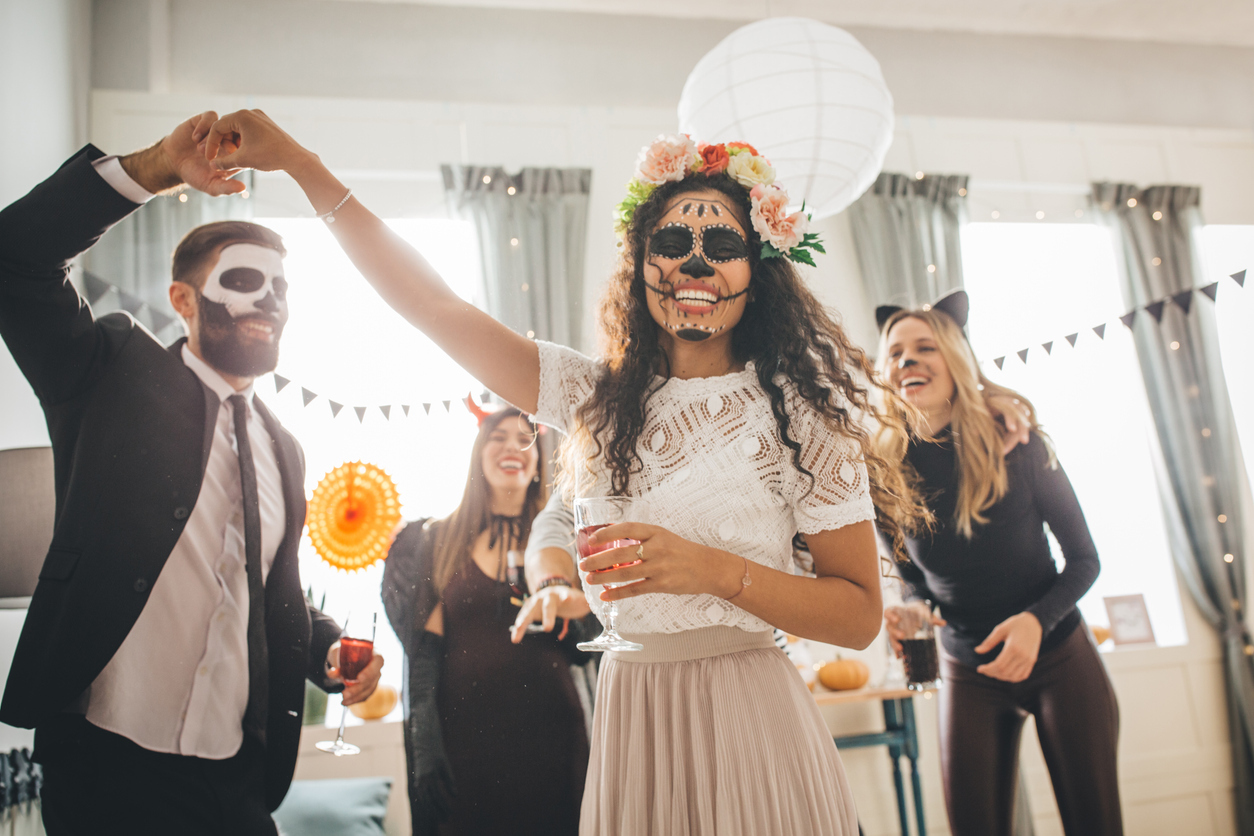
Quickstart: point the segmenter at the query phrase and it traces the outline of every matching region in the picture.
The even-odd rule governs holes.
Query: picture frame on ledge
[[[1103,597],[1109,620],[1111,636],[1117,646],[1155,646],[1156,641],[1148,611],[1143,594]]]

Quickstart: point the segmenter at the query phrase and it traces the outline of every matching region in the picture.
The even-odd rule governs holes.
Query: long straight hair
[[[491,490],[482,467],[483,449],[492,432],[509,417],[527,417],[514,407],[506,407],[490,414],[482,422],[472,448],[468,474],[461,502],[449,516],[431,524],[435,534],[433,579],[437,592],[441,595],[458,569],[469,562],[473,545],[480,533],[487,529],[491,521]],[[522,523],[518,548],[524,547],[529,535],[531,523],[547,502],[546,458],[541,450],[537,462],[537,477],[528,484],[522,510]]]
[[[1035,409],[1029,400],[1013,390],[999,385],[986,378],[964,333],[949,315],[936,309],[897,311],[886,321],[881,331],[878,351],[880,372],[888,380],[892,361],[888,358],[888,336],[894,325],[907,318],[916,318],[931,327],[940,354],[954,382],[950,428],[956,454],[957,494],[954,522],[959,534],[970,540],[975,527],[989,522],[984,513],[1006,495],[1008,483],[1002,439],[984,398],[991,395],[1000,395],[1017,400],[1026,409],[1031,430],[1042,438],[1050,452],[1050,462],[1054,461],[1051,441],[1040,429]],[[924,427],[921,414],[890,388],[885,397],[885,411],[902,419],[880,426],[875,442],[881,456],[897,465],[918,485],[918,476],[905,458],[911,438],[930,440]]]

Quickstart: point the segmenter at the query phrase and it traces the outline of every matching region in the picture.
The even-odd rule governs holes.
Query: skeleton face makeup
[[[207,361],[217,369],[233,375],[253,376],[271,371],[277,366],[279,341],[288,317],[287,288],[281,256],[271,248],[249,243],[228,245],[221,250],[216,265],[211,269],[199,296],[199,334],[201,349]]]
[[[699,342],[735,326],[743,314],[750,281],[748,236],[725,195],[715,191],[682,194],[674,198],[649,240],[644,273],[651,313],[658,324],[682,339]]]

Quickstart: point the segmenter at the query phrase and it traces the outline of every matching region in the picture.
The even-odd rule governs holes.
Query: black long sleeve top
[[[912,441],[906,457],[919,475],[925,500],[937,519],[934,530],[906,540],[911,561],[899,564],[908,598],[933,600],[948,625],[940,631],[944,649],[959,661],[973,667],[993,660],[1002,646],[982,655],[973,651],[1002,620],[1021,612],[1031,612],[1040,621],[1043,631],[1041,654],[1061,644],[1081,621],[1076,602],[1091,586],[1100,570],[1096,549],[1070,482],[1060,466],[1050,466],[1049,453],[1042,438],[1036,434],[1006,455],[1008,487],[1006,495],[985,513],[989,523],[977,526],[969,540],[957,532],[954,517],[958,472],[954,445],[947,429],[933,442]],[[1059,573],[1052,556],[1044,527],[1046,523],[1061,547],[1066,567]]]

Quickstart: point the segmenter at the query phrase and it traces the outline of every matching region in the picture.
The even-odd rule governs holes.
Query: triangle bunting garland
[[[333,401],[328,400],[331,410],[333,418],[337,417],[339,413],[342,409],[343,405]]]
[[[376,406],[353,406],[352,411],[356,414],[359,424],[364,424],[365,416],[376,407],[388,422],[393,419],[393,410],[399,407],[405,417],[410,418],[412,405],[408,404],[384,404]],[[323,396],[307,387],[297,384],[303,407],[307,407],[314,401]],[[273,379],[276,394],[281,392],[294,383],[292,379],[274,372]],[[427,402],[422,404],[424,415],[430,416],[432,407],[438,403],[442,403],[447,413],[452,414],[454,400]],[[336,418],[344,408],[344,404],[327,398],[332,418]],[[400,415],[395,416],[399,419]]]
[[[291,383],[291,380],[279,375],[276,372],[273,376],[274,378],[276,394],[282,391],[285,387]]]
[[[385,420],[390,420],[390,413],[391,405],[384,405],[379,407],[380,411],[384,414]]]
[[[359,419],[359,423],[364,423],[364,418],[365,412],[367,411],[367,407],[362,406],[358,406],[353,408],[357,415]]]
[[[301,387],[301,390],[303,402],[303,406],[308,406],[310,402],[318,397],[318,395],[305,387]]]
[[[1195,292],[1203,294],[1213,302],[1217,301],[1219,281],[1214,281],[1203,286],[1188,289],[1168,295],[1133,309],[1118,317],[1118,321],[1131,331],[1138,315],[1142,311],[1148,313],[1157,324],[1161,325],[1168,302],[1178,308],[1186,317],[1191,313]],[[1242,288],[1248,271],[1243,269],[1228,276]],[[1101,323],[1090,328],[1098,338],[1104,340],[1108,323]],[[1072,348],[1076,347],[1080,332],[1076,331],[1063,337]],[[1039,344],[1047,356],[1052,356],[1052,349],[1056,341],[1050,340]],[[1019,349],[1014,352],[1025,365],[1031,347]],[[1008,354],[993,358],[992,362],[1000,370],[1004,370],[1004,364]]]

